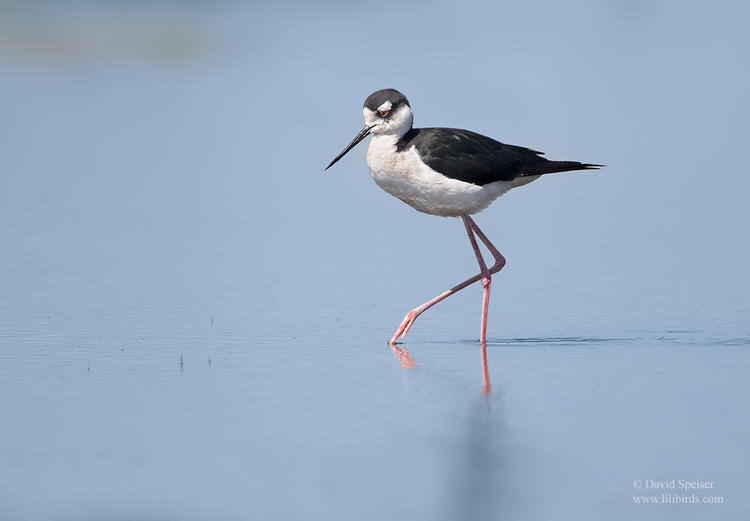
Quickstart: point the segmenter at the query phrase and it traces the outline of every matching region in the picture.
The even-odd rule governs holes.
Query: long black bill
[[[366,137],[367,137],[374,126],[365,126],[359,133],[346,147],[341,153],[336,156],[324,170],[326,170],[332,166],[337,162],[347,153]]]

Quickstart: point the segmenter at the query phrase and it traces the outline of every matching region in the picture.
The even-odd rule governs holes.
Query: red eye
[[[380,111],[379,113],[381,117],[385,117],[389,112],[390,111],[384,110]]]

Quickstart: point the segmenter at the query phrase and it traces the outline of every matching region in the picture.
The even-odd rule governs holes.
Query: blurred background
[[[740,2],[612,1],[534,2],[112,2],[0,2],[0,295],[0,519],[595,519],[736,518],[749,511],[740,480],[748,421],[741,416],[750,339],[748,171],[743,155],[748,135],[747,6]],[[364,143],[325,174],[322,169],[362,127],[361,103],[373,90],[396,87],[409,97],[417,126],[459,127],[546,152],[549,158],[608,164],[601,172],[550,175],[499,200],[476,220],[509,261],[493,286],[489,331],[494,392],[480,398],[479,289],[467,290],[420,317],[406,342],[418,366],[404,372],[385,344],[406,311],[477,271],[460,221],[423,215],[384,193],[368,178]],[[632,506],[632,481],[647,477],[719,480],[727,503],[689,510],[678,506]]]

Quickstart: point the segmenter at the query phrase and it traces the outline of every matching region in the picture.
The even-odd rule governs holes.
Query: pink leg
[[[505,259],[479,228],[477,224],[468,215],[463,217],[466,226],[471,228],[488,248],[495,259],[495,264],[491,270],[487,270],[482,256],[474,238],[470,236],[471,241],[481,269],[483,273],[482,281],[483,289],[483,299],[480,336],[480,343],[486,343],[486,332],[488,311],[489,299],[491,287],[491,274],[495,273],[501,269],[505,264]]]
[[[394,344],[400,335],[403,340],[409,331],[417,317],[426,310],[451,295],[482,279],[484,288],[481,341],[486,341],[486,323],[489,298],[489,288],[491,280],[491,275],[500,271],[506,263],[505,259],[468,215],[464,215],[462,218],[474,250],[480,265],[481,273],[472,277],[408,312],[389,343]],[[487,268],[475,239],[474,232],[486,246],[495,259],[493,266]]]
[[[482,344],[486,343],[486,329],[488,309],[491,284],[491,275],[486,266],[472,229],[476,224],[469,220],[469,216],[463,216],[463,220],[473,249],[479,264],[481,273],[481,280],[483,288],[483,300],[481,320],[480,341]]]

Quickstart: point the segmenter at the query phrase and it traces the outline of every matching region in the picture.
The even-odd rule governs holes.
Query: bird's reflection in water
[[[492,389],[489,373],[487,354],[487,344],[482,342],[480,350],[482,375],[482,382],[481,395],[486,396],[490,394]],[[389,344],[394,356],[399,362],[401,369],[413,369],[417,367],[416,362],[405,347],[400,347],[394,344]]]
[[[400,347],[394,344],[389,344],[394,356],[399,362],[401,368],[406,370],[407,369],[413,369],[417,367],[416,363],[409,353],[406,348]]]
[[[456,423],[456,444],[447,459],[449,469],[446,473],[444,504],[442,511],[442,519],[449,520],[463,519],[481,521],[491,521],[511,517],[511,513],[516,507],[514,497],[510,466],[510,458],[502,407],[503,394],[501,385],[493,392],[488,366],[487,345],[482,343],[480,349],[482,380],[481,395],[466,403],[466,409],[456,415],[465,421]]]
[[[454,431],[449,436],[452,440],[452,448],[444,455],[446,464],[444,501],[438,518],[453,521],[460,519],[483,521],[500,519],[508,516],[515,506],[512,481],[510,477],[508,448],[502,416],[503,407],[497,400],[502,400],[502,385],[493,392],[489,371],[487,345],[483,342],[480,346],[481,376],[481,390],[478,396],[451,412]],[[418,366],[405,347],[390,345],[393,354],[402,369],[413,369]]]
[[[489,371],[488,367],[487,350],[487,344],[482,342],[480,352],[481,356],[482,376],[482,390],[481,395],[484,396],[489,395],[492,389],[490,379]]]

